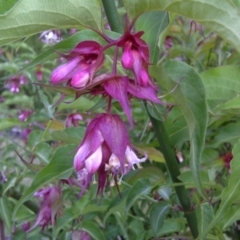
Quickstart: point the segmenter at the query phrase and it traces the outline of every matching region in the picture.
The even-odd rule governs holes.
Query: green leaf
[[[7,98],[2,104],[6,106],[13,105],[17,105],[18,107],[27,108],[32,108],[33,106],[33,99],[30,97],[26,95],[21,95],[11,94],[6,96]]]
[[[87,110],[93,106],[94,106],[94,102],[93,100],[89,100],[89,99],[83,96],[81,96],[81,97],[71,103],[68,104],[63,102],[58,106],[58,111],[60,111],[68,109],[76,109],[82,112]],[[65,100],[66,102],[68,101],[66,100]]]
[[[202,233],[208,226],[213,218],[214,214],[213,208],[208,202],[200,204],[197,208],[197,213],[198,225],[198,229],[199,233]]]
[[[0,126],[0,130],[2,130],[14,127],[14,126],[21,125],[22,123],[22,122],[16,119],[8,118],[4,118],[6,119],[1,119]]]
[[[177,218],[175,219],[170,219],[164,220],[163,227],[158,231],[157,235],[158,237],[160,236],[167,235],[173,233],[182,231],[183,227],[184,227],[185,223],[183,218]],[[152,239],[152,230],[149,230],[145,239]]]
[[[80,31],[66,39],[56,44],[43,52],[34,59],[28,64],[21,69],[21,71],[25,70],[26,69],[31,68],[41,63],[58,58],[59,57],[61,57],[56,53],[59,52],[65,52],[71,50],[80,42],[86,40],[90,40],[88,39],[94,40],[100,43],[104,43],[104,41],[97,33],[92,30],[88,29],[85,29]]]
[[[41,1],[35,0],[31,0],[31,3],[27,0],[21,0],[7,15],[0,18],[0,26],[2,26],[0,30],[0,45],[2,45],[20,38],[24,38],[43,31],[51,29],[60,28],[66,29],[67,28],[78,28],[82,26],[88,27],[100,30],[102,21],[101,8],[100,2],[97,0],[86,1],[84,0],[60,0],[56,1],[42,0]]]
[[[191,153],[190,166],[194,179],[196,185],[198,189],[202,196],[205,196],[202,186],[200,172],[200,168],[201,156],[203,149],[205,138],[206,129],[207,123],[207,108],[204,85],[203,84],[200,76],[193,68],[186,64],[182,62],[174,60],[170,60],[164,65],[164,69],[160,66],[152,66],[151,70],[152,76],[156,78],[169,92],[179,83],[179,85],[171,94],[186,120],[188,127],[189,133],[189,137],[191,144]],[[179,82],[182,77],[181,84]]]
[[[70,128],[66,128],[68,129],[57,131],[53,131],[55,132],[51,133],[50,138],[56,141],[63,141],[63,142],[79,144],[84,135],[85,129],[84,127],[72,127]]]
[[[162,182],[166,181],[165,176],[161,169],[157,167],[149,166],[151,167],[146,167],[142,168],[137,171],[134,171],[134,175],[128,181],[129,184],[134,184],[138,180],[142,179],[147,178],[151,183]]]
[[[127,12],[130,19],[137,17],[142,13],[150,11],[163,10],[175,13],[189,18],[197,22],[202,24],[212,31],[217,33],[221,37],[227,41],[231,44],[240,52],[240,44],[239,46],[240,39],[239,30],[240,20],[240,16],[238,11],[233,4],[230,3],[230,1],[220,0],[179,0],[163,0],[159,1],[153,0],[123,0]]]
[[[137,180],[133,186],[132,187],[128,194],[126,201],[126,211],[130,210],[129,209],[137,199],[145,195],[148,195],[150,193],[151,189],[152,188],[150,183],[148,179],[144,178],[146,179],[141,179]]]
[[[94,223],[93,221],[86,220],[82,222],[82,229],[90,234],[93,239],[98,240],[104,240],[106,239],[103,234],[101,230],[100,232],[99,226]]]
[[[44,106],[47,111],[48,114],[50,119],[54,119],[54,116],[53,115],[55,110],[53,106],[53,105],[50,104],[48,99],[46,95],[42,89],[38,88],[38,92],[40,99]]]
[[[44,142],[39,143],[36,147],[35,150],[36,151],[34,151],[37,156],[46,163],[48,163],[49,162],[50,154],[52,150],[52,147],[48,144]]]
[[[2,195],[3,195],[10,189],[15,186],[16,180],[17,182],[17,177],[15,176],[13,177],[9,177],[11,178],[6,180],[8,181],[4,184],[3,183],[3,188]]]
[[[231,122],[227,124],[226,125],[218,127],[218,131],[216,133],[214,137],[208,146],[213,148],[217,148],[223,143],[230,142],[235,144],[240,137],[240,132],[236,130],[240,128],[240,122]]]
[[[60,231],[69,226],[72,224],[72,220],[79,217],[79,216],[82,212],[82,211],[88,203],[89,201],[89,196],[86,194],[81,197],[81,198],[74,202],[72,206],[68,209],[66,209],[65,208],[64,213],[61,217],[57,218],[57,221],[55,226],[53,229],[53,239],[56,239]]]
[[[231,167],[231,171],[232,171],[229,179],[227,187],[224,188],[221,194],[221,203],[213,219],[204,232],[201,233],[199,238],[202,239],[200,240],[205,239],[205,237],[210,229],[214,227],[216,223],[218,223],[223,217],[226,223],[229,219],[224,218],[226,215],[229,210],[235,202],[240,200],[240,191],[239,193],[240,185],[240,180],[239,176],[240,166],[240,141],[234,146],[233,150],[233,153],[234,157],[231,161],[230,165]]]
[[[8,198],[6,196],[2,196],[0,199],[0,218],[2,219],[8,230],[10,233],[12,230],[12,210],[10,206]]]
[[[41,86],[39,87],[44,88],[48,90],[53,91],[64,94],[65,95],[71,95],[75,94],[75,90],[74,89],[69,87],[55,86],[43,84],[37,83],[33,83],[36,85]]]
[[[5,15],[12,9],[19,0],[1,0],[0,5],[0,16]]]
[[[13,217],[13,219],[15,215],[20,206],[31,197],[33,193],[39,189],[42,186],[48,183],[57,179],[66,178],[71,174],[72,170],[73,160],[72,161],[73,157],[72,153],[70,156],[70,153],[77,147],[74,145],[65,145],[67,146],[59,147],[53,156],[49,164],[40,171],[35,177],[31,185],[23,195],[16,205],[14,210]]]
[[[225,229],[229,227],[237,221],[240,220],[240,210],[239,205],[233,205],[227,212],[223,219],[221,221],[222,229]]]
[[[187,123],[179,108],[173,108],[169,114],[165,125],[170,141],[171,145],[174,147],[177,145],[179,145],[188,140],[189,140],[189,135]]]
[[[170,201],[170,197],[172,193],[172,188],[168,187],[160,187],[162,188],[158,189],[158,194],[166,201]]]
[[[39,143],[44,140],[42,139],[43,135],[44,132],[40,130],[33,130],[35,131],[31,131],[31,132],[28,136],[28,146],[32,149]]]
[[[192,175],[191,171],[186,171],[182,173],[178,176],[178,178],[181,182],[185,183],[186,187],[191,187],[191,188],[195,187],[193,175]],[[200,174],[201,178],[202,184],[208,184],[209,186],[210,182],[209,177],[207,172],[203,171],[202,170]]]
[[[27,162],[16,150],[15,152],[18,156],[24,165],[30,170],[34,172],[38,172],[44,168],[44,165],[35,164]]]
[[[139,152],[142,154],[146,153],[148,157],[149,160],[159,162],[165,163],[165,160],[161,152],[155,148],[153,147],[143,146],[145,145],[141,146],[139,144],[136,148],[138,151]]]
[[[160,202],[153,205],[151,210],[150,213],[150,224],[154,234],[155,237],[157,233],[162,227],[164,221],[169,212],[170,208],[170,205],[164,202]]]
[[[105,226],[107,220],[111,214],[116,213],[122,215],[124,215],[125,211],[126,201],[127,194],[128,196],[129,189],[125,189],[124,191],[121,191],[121,197],[118,195],[116,195],[110,203],[106,212],[104,215],[103,223]]]
[[[240,8],[240,0],[232,0],[234,3],[238,8],[239,10]]]
[[[239,80],[240,72],[240,67],[231,65],[229,66],[223,66],[211,69],[208,70],[202,73],[201,74],[205,87],[207,100],[209,107],[214,110],[216,107],[223,104],[223,108],[224,108],[224,104],[228,101],[237,97],[240,91],[240,84]],[[227,106],[230,107],[225,105],[225,109]]]
[[[169,22],[168,13],[164,11],[155,11],[153,12],[148,12],[141,15],[137,20],[136,25],[136,29],[139,31],[144,31],[143,39],[145,40],[150,47],[150,62],[155,62],[155,60],[153,59],[158,59],[160,50],[159,51],[158,42],[159,36],[162,31],[166,28]]]

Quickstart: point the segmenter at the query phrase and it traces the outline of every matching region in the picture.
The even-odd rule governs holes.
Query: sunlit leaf
[[[0,26],[2,26],[0,30],[0,45],[16,40],[20,38],[24,38],[43,31],[51,29],[60,28],[78,28],[82,26],[86,26],[97,29],[101,29],[101,25],[102,19],[100,2],[97,0],[88,1],[80,0],[63,0],[53,1],[43,0],[39,1],[37,0],[33,0],[30,2],[27,0],[20,0],[8,14],[0,18]]]
[[[0,3],[0,16],[2,15],[6,15],[15,5],[19,0],[2,0]]]

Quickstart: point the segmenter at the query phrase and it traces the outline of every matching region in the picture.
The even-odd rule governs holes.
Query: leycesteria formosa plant
[[[150,63],[149,56],[149,48],[146,42],[141,38],[144,32],[134,32],[133,28],[133,24],[128,24],[123,35],[118,39],[112,39],[106,36],[105,39],[108,43],[104,46],[95,41],[89,40],[78,43],[76,47],[67,54],[61,54],[61,57],[65,58],[66,62],[53,70],[50,79],[50,83],[54,85],[65,85],[65,87],[74,90],[77,99],[84,94],[88,94],[93,96],[100,95],[107,101],[107,108],[105,113],[97,114],[90,122],[87,126],[85,135],[76,152],[73,165],[76,172],[78,184],[73,178],[74,185],[80,187],[79,197],[82,197],[86,189],[97,176],[98,187],[97,194],[103,195],[104,189],[106,185],[116,185],[117,189],[121,181],[122,177],[141,163],[147,160],[147,154],[143,157],[138,157],[135,150],[130,141],[127,128],[120,116],[112,113],[112,104],[114,100],[118,101],[125,113],[132,127],[133,123],[130,100],[133,98],[141,99],[160,104],[161,103],[157,95],[158,89],[148,71],[148,67]],[[54,188],[50,188],[46,190],[40,190],[38,195],[42,193],[44,199],[35,224],[27,231],[30,231],[38,225],[43,229],[49,224],[54,224],[60,204],[53,205],[52,199],[53,191],[58,192],[56,202],[60,197],[60,190],[51,190],[56,188]],[[104,65],[105,53],[110,48],[114,49],[115,54],[110,72],[102,72],[100,68]],[[76,113],[68,115],[65,126],[70,127],[78,126],[78,121],[83,119],[81,115]],[[120,62],[125,73],[124,75],[117,70]],[[72,185],[68,180],[61,180],[65,183]],[[62,96],[58,104],[63,100]]]
[[[172,239],[219,240],[240,239],[239,222],[240,183],[239,179],[240,133],[240,96],[240,69],[239,0],[197,0],[193,1],[185,0],[73,0],[43,1],[13,0],[0,2],[0,208],[0,239],[72,239],[123,240]]]

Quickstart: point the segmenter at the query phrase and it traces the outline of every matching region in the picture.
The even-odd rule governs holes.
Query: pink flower
[[[165,40],[164,45],[167,51],[169,49],[172,47],[173,47],[173,40],[171,39],[174,39],[170,36],[166,36]]]
[[[45,227],[49,225],[49,224],[54,225],[56,220],[57,215],[62,205],[62,193],[60,188],[58,187],[51,187],[49,188],[41,189],[34,194],[34,196],[39,198],[41,202],[40,210],[39,211],[36,222],[35,223],[28,231],[28,232],[32,230],[38,226],[41,226],[43,231]]]
[[[80,195],[81,196],[90,182],[94,174],[98,172],[98,177],[99,181],[98,186],[98,192],[102,193],[108,176],[112,175],[116,183],[117,174],[118,175],[122,176],[130,171],[130,170],[134,165],[145,161],[147,157],[139,159],[131,148],[128,132],[123,122],[119,116],[115,114],[112,115],[108,114],[100,114],[92,120],[88,126],[83,140],[79,147],[74,159],[74,167],[78,176],[78,179],[83,185]]]
[[[22,231],[26,232],[30,229],[31,225],[30,222],[24,222],[21,227],[22,229]]]
[[[120,39],[116,40],[116,45],[123,48],[123,53],[121,59],[122,66],[126,69],[129,69],[134,70],[133,71],[137,84],[141,86],[149,86],[147,85],[155,86],[148,73],[149,57],[149,48],[146,42],[141,39],[141,36],[145,33],[143,32],[131,33],[131,29],[127,29],[124,34]]]
[[[74,126],[76,126],[74,127],[78,126],[78,122],[81,120],[83,120],[82,116],[80,114],[74,113],[72,114],[71,114],[67,117],[65,125],[66,128]]]
[[[95,86],[91,88],[90,93],[94,95],[102,94],[104,96],[109,96],[114,99],[115,99],[119,102],[125,113],[128,118],[129,122],[133,125],[131,110],[129,99],[133,97],[141,99],[148,100],[155,103],[161,104],[161,101],[158,99],[157,94],[156,88],[152,87],[151,85],[145,86],[136,85],[134,80],[130,79],[126,76],[120,76],[116,75],[114,76],[109,76],[108,78],[106,75],[104,80],[99,81],[99,84],[95,84]],[[94,83],[97,80],[93,79]],[[85,87],[88,88],[88,86]]]
[[[7,86],[13,94],[14,93],[18,93],[20,90],[20,85],[26,84],[27,80],[26,80],[25,76],[22,75],[18,76],[20,75],[16,75],[12,77],[7,81]]]
[[[28,142],[28,136],[32,130],[28,128],[27,128],[23,130],[21,134],[22,137],[26,145]]]
[[[92,81],[93,76],[103,63],[104,57],[102,48],[98,42],[92,41],[83,41],[78,44],[68,55],[64,56],[67,60],[66,63],[56,68],[52,73],[50,81],[53,84],[58,84],[64,82],[68,82],[68,84],[74,88],[80,88],[86,85],[87,83]]]
[[[32,113],[32,111],[27,109],[26,110],[22,110],[18,117],[19,120],[24,122],[28,120],[29,117]]]
[[[57,43],[61,41],[62,40],[61,36],[61,32],[58,30],[48,30],[50,31],[46,31],[42,32],[39,38],[40,40],[41,38],[42,42],[47,44],[52,45]]]

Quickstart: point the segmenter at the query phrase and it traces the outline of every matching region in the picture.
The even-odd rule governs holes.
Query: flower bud
[[[51,75],[50,82],[53,84],[58,84],[63,82],[69,79],[72,72],[77,66],[79,62],[79,57],[77,57],[60,66],[53,70],[52,74]]]
[[[123,53],[121,60],[122,64],[122,66],[126,69],[132,69],[134,61],[134,60],[131,48],[132,43],[126,43]]]

